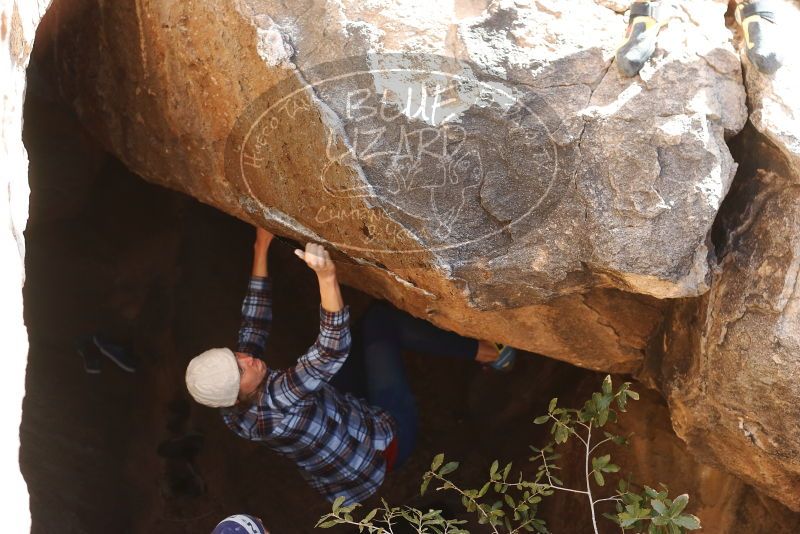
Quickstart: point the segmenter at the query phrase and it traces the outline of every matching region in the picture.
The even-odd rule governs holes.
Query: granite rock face
[[[413,9],[401,2],[312,2],[287,4],[252,0],[224,6],[201,1],[147,5],[74,0],[56,5],[43,41],[43,61],[54,62],[60,87],[98,139],[143,178],[180,190],[239,217],[298,240],[319,239],[341,252],[343,279],[438,324],[468,335],[500,340],[590,368],[632,373],[640,366],[647,339],[660,321],[662,298],[697,296],[708,289],[710,255],[706,237],[736,169],[724,139],[742,128],[746,115],[739,60],[722,22],[723,3],[685,3],[662,34],[655,61],[637,79],[623,79],[612,66],[613,52],[626,24],[620,13],[593,2],[446,2]]]
[[[762,79],[748,69],[744,86],[739,55],[723,20],[727,2],[678,0],[653,57],[636,78],[621,78],[611,59],[626,25],[619,2],[580,0],[409,2],[331,0],[283,3],[269,0],[157,2],[61,0],[50,10],[40,33],[40,60],[54,74],[54,83],[97,139],[144,179],[187,193],[226,212],[290,238],[325,242],[334,250],[343,281],[464,335],[497,340],[591,369],[639,374],[662,388],[670,403],[677,432],[701,458],[721,465],[797,510],[797,494],[797,411],[786,403],[797,398],[796,199],[798,131],[790,78]],[[720,210],[738,168],[726,143],[747,121],[746,88],[752,105],[750,144],[739,152],[745,168],[726,209]],[[782,405],[786,420],[765,417]]]
[[[795,510],[800,510],[800,383],[800,173],[800,98],[795,88],[800,77],[800,63],[792,59],[772,77],[764,77],[744,60],[746,84],[751,105],[750,125],[734,146],[743,161],[741,172],[716,222],[721,260],[709,292],[695,307],[697,333],[689,333],[686,326],[676,326],[666,344],[674,347],[666,357],[667,388],[675,430],[701,460],[721,466],[752,483]],[[800,24],[800,11],[787,9],[786,28]]]

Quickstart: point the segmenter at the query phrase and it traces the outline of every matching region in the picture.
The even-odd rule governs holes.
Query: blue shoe
[[[89,374],[99,374],[101,371],[101,359],[99,354],[92,345],[91,347],[89,336],[79,340],[76,345],[76,350],[82,358],[85,372]]]
[[[127,372],[133,373],[136,369],[134,360],[132,355],[126,347],[108,342],[96,335],[92,337],[93,343],[102,354],[106,356],[122,369]]]
[[[508,345],[496,344],[499,352],[498,358],[489,364],[488,366],[492,369],[499,372],[507,372],[512,370],[514,366],[517,354],[516,349]]]

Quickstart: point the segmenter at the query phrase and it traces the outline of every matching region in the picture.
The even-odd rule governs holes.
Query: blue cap
[[[249,515],[241,514],[228,516],[215,527],[211,534],[268,534],[260,519]]]

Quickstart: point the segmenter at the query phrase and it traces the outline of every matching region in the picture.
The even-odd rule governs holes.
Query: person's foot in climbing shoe
[[[82,336],[75,342],[75,349],[82,358],[84,369],[88,374],[99,374],[101,371],[101,357],[95,346],[93,345],[91,336]]]
[[[100,352],[114,362],[120,368],[127,372],[133,373],[136,369],[136,365],[134,357],[130,350],[126,346],[113,343],[106,339],[95,334],[92,338],[94,344]]]
[[[630,9],[629,22],[626,32],[625,40],[616,52],[616,60],[618,68],[622,74],[628,77],[635,76],[652,55],[655,49],[659,29],[658,12],[660,6],[658,2],[633,2]]]
[[[737,5],[735,13],[736,21],[742,26],[747,56],[750,62],[761,72],[765,74],[771,74],[777,71],[782,64],[782,56],[778,39],[777,19],[774,4],[771,0],[745,0]]]
[[[514,368],[517,353],[516,349],[508,345],[504,345],[485,341],[479,341],[478,350],[475,360],[483,365],[485,369],[503,372],[507,372]]]

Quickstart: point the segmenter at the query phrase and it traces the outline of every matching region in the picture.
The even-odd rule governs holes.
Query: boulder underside
[[[244,0],[237,3],[61,0],[48,13],[39,32],[39,61],[55,74],[57,86],[95,137],[142,178],[189,194],[228,213],[297,241],[318,240],[332,249],[343,281],[442,326],[468,336],[499,341],[590,369],[633,374],[658,387],[669,401],[675,429],[700,459],[720,465],[795,510],[800,510],[800,412],[793,401],[799,397],[798,275],[800,227],[797,104],[790,88],[798,66],[789,63],[769,80],[741,64],[735,36],[725,24],[726,2],[677,2],[652,59],[636,78],[622,78],[611,60],[626,23],[617,3],[586,0],[519,2],[455,1],[411,9],[402,2]],[[740,171],[726,143],[746,126],[747,132],[737,137]]]

